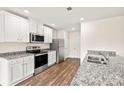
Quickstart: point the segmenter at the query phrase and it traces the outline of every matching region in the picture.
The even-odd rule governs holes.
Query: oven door
[[[42,55],[39,54],[37,55],[35,55],[35,69],[36,69],[43,66],[48,64],[48,54],[40,54]]]

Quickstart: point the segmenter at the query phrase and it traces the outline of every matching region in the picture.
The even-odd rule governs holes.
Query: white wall
[[[124,56],[124,16],[120,16],[118,17],[114,17],[106,19],[100,20],[89,22],[85,22],[81,24],[81,63],[88,49],[95,50],[107,50],[111,51],[113,50],[117,52],[117,54]]]
[[[26,50],[26,46],[39,46],[42,48],[40,49],[45,49],[50,47],[49,44],[36,44],[22,43],[0,43],[0,53],[12,52],[17,51],[22,51]]]
[[[72,31],[74,32],[69,32],[69,57],[76,58],[80,58],[80,32],[78,31]]]

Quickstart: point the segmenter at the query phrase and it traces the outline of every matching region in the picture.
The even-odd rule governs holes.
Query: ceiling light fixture
[[[76,30],[74,29],[76,28],[72,28],[72,31]]]
[[[80,21],[83,21],[85,19],[82,17],[81,16]]]
[[[67,11],[70,12],[72,11],[72,7],[67,7]]]
[[[23,11],[27,14],[29,14],[29,10],[25,10]]]
[[[55,26],[55,24],[50,24],[53,26]]]

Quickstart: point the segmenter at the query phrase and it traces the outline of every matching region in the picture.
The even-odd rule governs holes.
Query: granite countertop
[[[124,57],[120,56],[115,56],[117,57],[111,57],[109,63],[105,65],[106,64],[102,64],[87,62],[87,61],[85,58],[84,61],[81,65],[76,74],[71,83],[72,86],[124,86]]]
[[[2,53],[1,52],[0,57],[4,58],[8,60],[14,59],[27,56],[33,55],[35,54],[27,53],[25,52],[27,51],[17,51],[19,52],[14,52]]]
[[[27,56],[33,55],[35,54],[30,53],[26,53],[26,51],[18,51],[16,52],[10,52],[4,53],[0,53],[0,57],[4,58],[8,60],[9,60],[13,59]],[[49,52],[54,51],[56,50],[46,49],[41,49],[41,51]]]

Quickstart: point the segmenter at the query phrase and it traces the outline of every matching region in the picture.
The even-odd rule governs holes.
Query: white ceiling
[[[24,16],[32,17],[44,23],[49,25],[54,24],[57,26],[53,27],[59,30],[63,30],[62,29],[69,31],[71,31],[71,28],[74,27],[76,31],[79,31],[80,29],[80,18],[83,17],[84,17],[84,21],[89,21],[96,20],[100,19],[107,18],[115,16],[120,16],[124,15],[124,8],[111,8],[113,7],[109,8],[101,7],[102,8],[96,7],[72,7],[72,12],[68,12],[66,9],[66,7],[24,7],[26,8],[22,7],[7,7],[3,8],[0,9],[3,9],[18,13]],[[25,14],[23,11],[24,9],[28,9],[30,12],[29,14]]]

